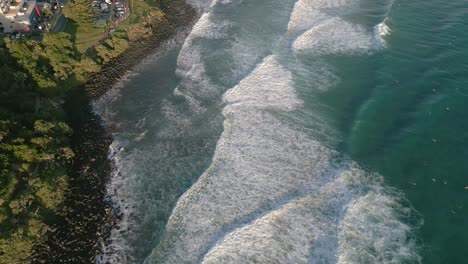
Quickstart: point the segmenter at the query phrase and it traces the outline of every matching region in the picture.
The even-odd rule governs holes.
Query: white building
[[[17,31],[29,31],[35,28],[39,19],[39,16],[36,10],[38,10],[35,0],[30,1],[22,0],[0,0],[0,33],[5,33]]]

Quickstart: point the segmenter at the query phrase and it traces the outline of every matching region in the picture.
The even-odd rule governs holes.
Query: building
[[[37,28],[40,15],[40,11],[36,4],[36,0],[27,1],[25,0],[0,0],[0,33],[21,32],[30,31]]]
[[[11,0],[0,0],[0,10],[1,8],[0,12],[1,14],[5,14],[9,12]]]

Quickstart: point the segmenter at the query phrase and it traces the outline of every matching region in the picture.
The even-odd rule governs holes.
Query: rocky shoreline
[[[131,42],[129,49],[119,56],[113,59],[104,65],[101,71],[91,76],[86,84],[86,91],[92,99],[98,98],[107,92],[116,82],[122,78],[126,71],[138,64],[159,47],[164,41],[169,39],[183,27],[190,26],[198,15],[195,10],[183,0],[162,0],[165,18],[157,22],[158,24],[153,26],[153,33],[151,37],[137,42]]]
[[[184,27],[190,27],[197,16],[196,11],[183,0],[162,0],[165,17],[159,24],[153,26],[153,33],[151,37],[138,42],[131,42],[128,50],[105,65],[100,72],[90,77],[84,89],[75,90],[68,95],[65,106],[69,119],[69,123],[75,132],[72,138],[72,147],[76,155],[69,171],[69,186],[61,211],[62,220],[60,225],[50,227],[43,239],[34,246],[31,263],[95,263],[101,249],[101,245],[108,243],[111,230],[115,227],[122,215],[106,198],[106,185],[113,171],[111,162],[108,158],[109,149],[112,139],[109,132],[103,127],[101,118],[92,111],[91,101],[98,98],[107,92],[130,69],[138,64],[154,51],[165,41],[169,39],[179,30]]]

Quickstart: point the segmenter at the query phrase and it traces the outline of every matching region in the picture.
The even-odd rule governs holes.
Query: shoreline
[[[99,98],[109,90],[125,75],[127,71],[139,64],[161,46],[166,41],[178,33],[178,31],[186,27],[191,28],[197,15],[196,11],[188,4],[183,0],[163,0],[164,4],[164,12],[165,16],[154,29],[151,37],[135,42],[131,42],[130,46],[124,53],[105,64],[99,72],[91,75],[85,85],[85,89],[92,100]]]
[[[84,88],[77,89],[68,94],[64,107],[68,115],[69,123],[75,132],[71,138],[72,148],[76,155],[69,170],[69,187],[59,213],[63,218],[60,225],[48,228],[43,240],[34,245],[32,255],[32,263],[95,263],[101,252],[102,247],[108,245],[110,233],[114,228],[118,229],[118,223],[122,216],[122,212],[114,206],[108,196],[106,187],[114,171],[114,166],[109,153],[109,147],[112,142],[112,137],[100,117],[92,110],[92,101],[98,99],[108,91],[131,69],[135,67],[183,29],[191,28],[197,16],[196,11],[183,0],[163,0],[165,18],[153,28],[153,34],[149,37],[138,42],[131,42],[129,47],[124,53],[105,64],[99,72],[90,76]]]

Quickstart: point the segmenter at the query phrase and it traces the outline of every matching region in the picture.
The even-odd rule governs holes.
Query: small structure
[[[100,4],[101,12],[105,12],[109,10],[109,8],[108,4],[104,3],[102,3]]]
[[[28,1],[24,0],[0,0],[0,33],[21,32],[30,31],[37,28],[39,19],[41,15],[41,12],[38,7],[35,0]]]

